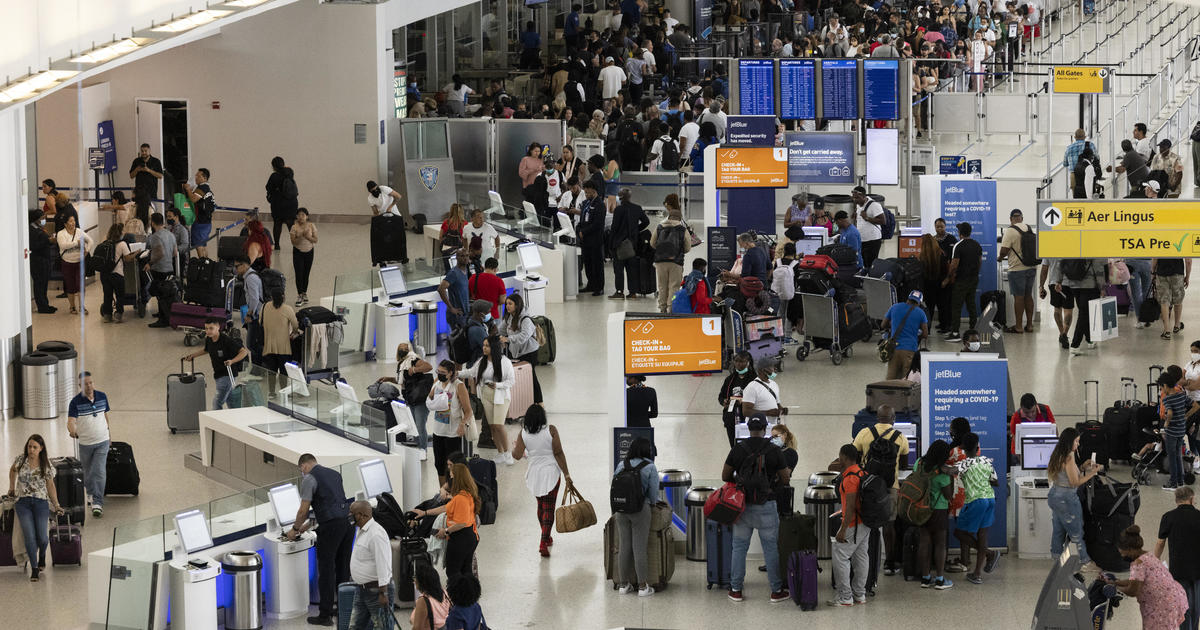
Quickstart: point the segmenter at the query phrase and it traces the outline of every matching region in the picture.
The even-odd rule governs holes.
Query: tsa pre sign
[[[716,187],[721,188],[754,187],[765,188],[787,187],[788,183],[788,170],[787,149],[783,147],[723,147],[716,150]]]
[[[703,316],[627,318],[624,322],[624,366],[626,374],[654,375],[721,371],[723,349],[720,316]]]
[[[1159,200],[1047,200],[1038,202],[1038,241],[1039,256],[1048,258],[1081,257],[1097,258],[1118,257],[1148,258],[1159,257],[1200,257],[1200,203],[1193,201]]]

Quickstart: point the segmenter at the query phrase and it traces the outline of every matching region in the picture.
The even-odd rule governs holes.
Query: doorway
[[[163,165],[164,175],[158,192],[160,199],[171,199],[175,193],[182,191],[181,184],[189,179],[192,173],[189,161],[189,138],[188,105],[187,100],[151,99],[137,99],[135,109],[137,120],[137,144],[148,143],[152,154],[159,157]]]

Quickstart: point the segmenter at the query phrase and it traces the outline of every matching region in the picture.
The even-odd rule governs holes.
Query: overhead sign
[[[793,132],[786,134],[788,179],[790,183],[820,183],[853,184],[855,179],[855,137],[854,133],[836,132]]]
[[[1038,202],[1038,256],[1046,258],[1111,258],[1200,257],[1200,202],[1167,200],[1123,199],[1119,200],[1046,200]]]
[[[740,115],[727,117],[726,136],[722,146],[774,147],[777,130],[775,116],[747,115]]]
[[[788,183],[788,149],[781,147],[721,147],[716,150],[716,188],[760,187],[771,188],[787,187]]]
[[[716,372],[722,369],[723,342],[720,316],[699,315],[687,316],[640,317],[631,313],[624,322],[624,365],[626,374],[654,375]]]
[[[947,175],[950,174],[966,174],[966,157],[961,155],[944,155],[939,157],[939,174]]]
[[[1054,66],[1053,71],[1053,92],[1059,93],[1099,94],[1108,92],[1108,82],[1109,72],[1106,68],[1065,66]]]
[[[775,115],[775,80],[774,59],[741,59],[738,64],[739,74],[739,113],[747,115]]]

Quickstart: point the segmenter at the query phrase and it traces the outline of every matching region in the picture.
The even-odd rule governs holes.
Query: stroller
[[[1169,474],[1169,465],[1165,452],[1165,442],[1160,428],[1145,428],[1142,432],[1150,436],[1150,442],[1138,453],[1133,455],[1135,462],[1131,471],[1133,483],[1147,487],[1153,484],[1157,473]],[[1193,470],[1194,456],[1187,445],[1187,440],[1184,440],[1183,468],[1184,472],[1184,482],[1188,485],[1195,484],[1196,476]]]

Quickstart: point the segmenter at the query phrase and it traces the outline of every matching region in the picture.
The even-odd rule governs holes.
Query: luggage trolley
[[[859,320],[860,326],[853,326],[850,320],[856,309],[862,318],[867,317],[861,305],[856,303],[840,304],[832,297],[800,293],[805,315],[805,342],[797,350],[797,361],[803,361],[815,350],[828,350],[833,365],[839,365],[853,354],[852,344],[859,341],[867,341],[873,336],[869,323]]]
[[[745,348],[751,355],[756,364],[765,359],[775,360],[782,370],[782,359],[787,354],[783,348],[784,330],[784,318],[769,315],[745,317]]]
[[[1104,630],[1111,610],[1123,596],[1113,587],[1107,584],[1093,592],[1079,574],[1080,560],[1068,547],[1055,561],[1044,583],[1036,605],[1031,626],[1033,630]]]
[[[889,280],[868,277],[864,277],[862,288],[866,298],[866,311],[873,324],[878,328],[886,316],[887,312],[897,301],[895,286]]]
[[[224,331],[235,339],[240,339],[240,333],[234,325],[233,315],[234,311],[233,306],[237,280],[232,279],[226,282],[224,306],[224,314],[225,322],[223,326]],[[203,326],[198,327],[187,325],[179,325],[176,329],[184,332],[184,346],[190,346],[203,345],[205,336]],[[207,309],[208,313],[220,316],[220,309]]]

